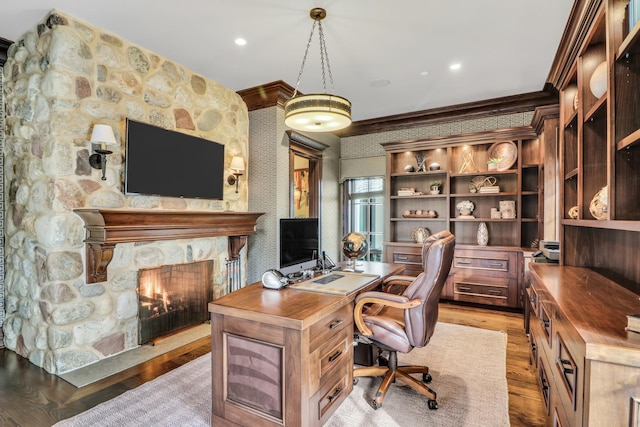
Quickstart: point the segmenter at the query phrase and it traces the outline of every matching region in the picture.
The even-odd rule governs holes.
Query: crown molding
[[[562,87],[566,84],[567,80],[575,71],[573,68],[582,45],[588,36],[589,30],[597,16],[599,10],[603,3],[603,0],[575,0],[574,4],[572,8],[547,79],[548,82],[558,88]]]
[[[533,118],[532,119],[531,125],[535,130],[537,134],[541,133],[543,129],[545,121],[547,120],[559,118],[559,104],[554,104],[556,105],[551,105],[539,107],[535,109]]]
[[[426,125],[432,125],[440,123],[489,117],[497,115],[510,114],[530,111],[540,106],[558,104],[558,95],[554,88],[547,85],[543,91],[534,92],[473,102],[395,115],[354,122],[348,128],[335,132],[339,137],[345,137],[391,131]]]
[[[282,80],[280,80],[262,85],[237,91],[247,106],[249,112],[250,111],[276,106],[283,108],[286,101],[292,97],[294,92],[294,88]]]
[[[342,138],[357,135],[377,133],[454,121],[474,119],[529,111],[542,106],[558,104],[558,94],[556,89],[548,83],[542,91],[528,93],[473,102],[371,119],[353,122],[348,128],[332,133]],[[238,91],[249,111],[276,106],[284,108],[285,102],[293,96],[294,88],[285,82],[280,80],[262,85]]]

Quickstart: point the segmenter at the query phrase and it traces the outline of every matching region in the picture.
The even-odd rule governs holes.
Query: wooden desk
[[[403,267],[395,264],[363,263],[364,272],[381,276],[348,296],[293,289],[273,290],[263,288],[260,282],[248,286],[209,303],[212,332],[212,425],[219,426],[249,425],[254,426],[321,426],[352,390],[353,344],[353,300],[357,293],[374,288],[386,277],[402,273]]]

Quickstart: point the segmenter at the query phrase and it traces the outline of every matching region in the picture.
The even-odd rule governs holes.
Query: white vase
[[[486,246],[488,243],[489,239],[488,230],[487,226],[485,222],[480,222],[478,227],[477,234],[477,241],[478,245],[482,246]]]

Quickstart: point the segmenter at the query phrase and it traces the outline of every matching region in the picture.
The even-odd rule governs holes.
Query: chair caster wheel
[[[436,400],[434,400],[430,399],[429,401],[428,399],[428,407],[430,410],[434,410],[438,409],[438,405]]]
[[[359,378],[354,377],[353,380],[353,385],[357,385],[359,381]]]
[[[427,384],[431,382],[433,378],[432,379],[432,375],[428,373],[424,373],[423,376],[423,382]]]
[[[371,403],[372,408],[375,410],[379,409],[382,405],[382,404],[377,402],[376,400],[372,400]]]

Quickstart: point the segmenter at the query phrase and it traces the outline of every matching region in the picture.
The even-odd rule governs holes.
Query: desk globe
[[[352,272],[357,272],[356,267],[357,265],[356,260],[366,254],[368,250],[368,243],[366,238],[362,233],[352,232],[345,235],[342,240],[342,249],[344,256],[350,259],[343,271]]]

